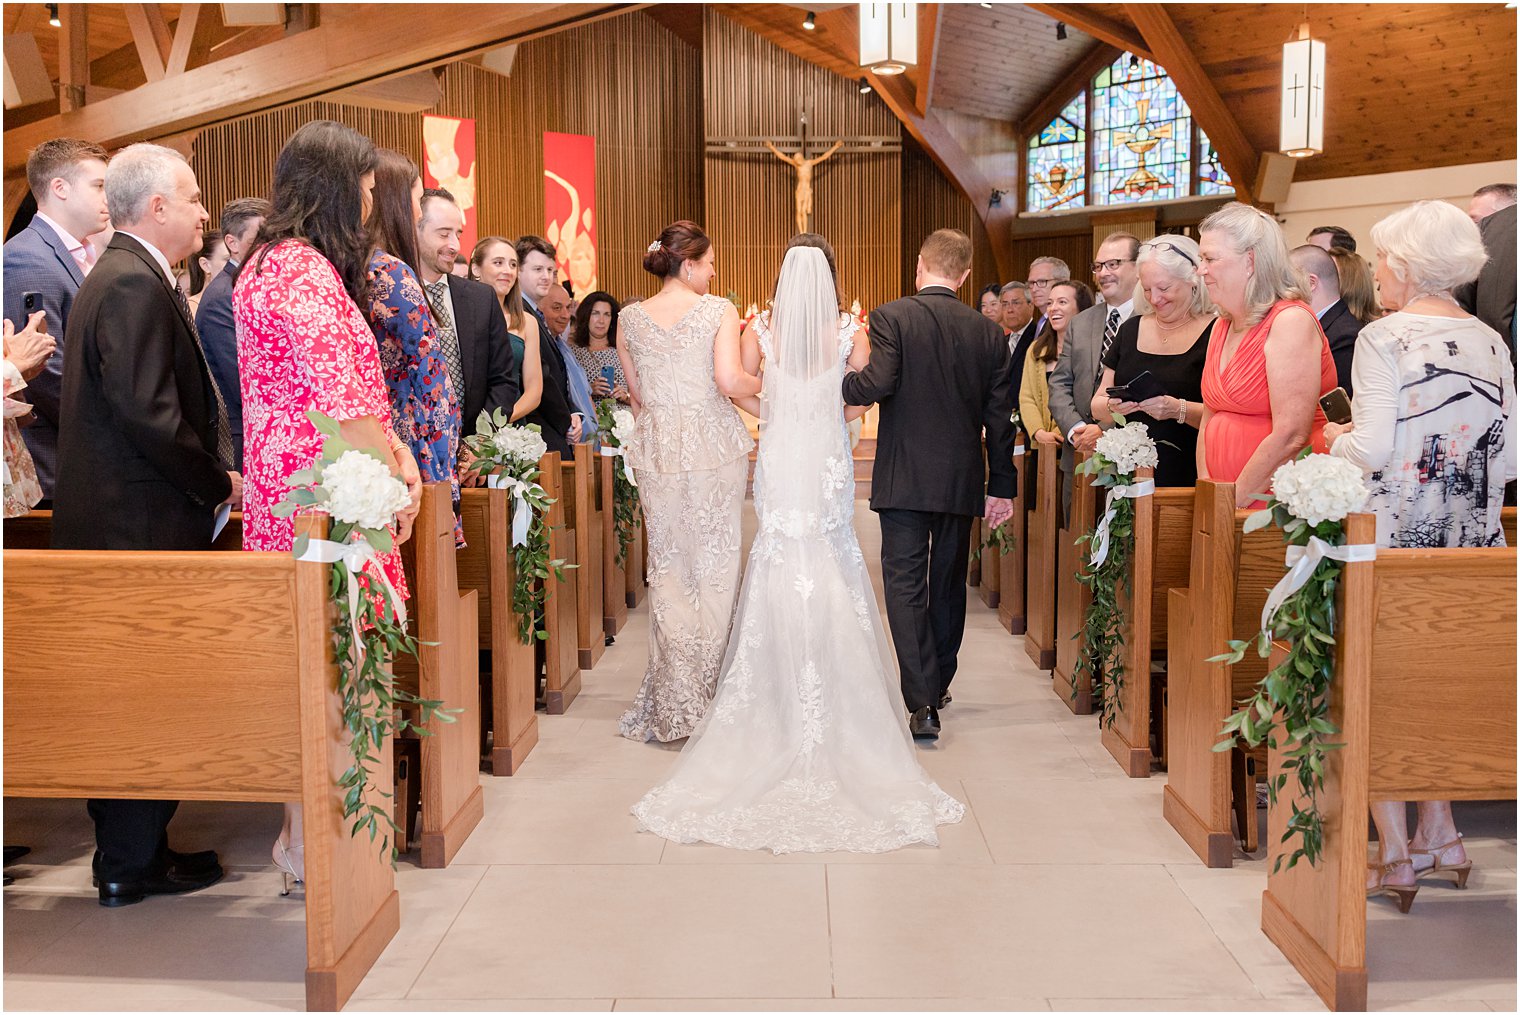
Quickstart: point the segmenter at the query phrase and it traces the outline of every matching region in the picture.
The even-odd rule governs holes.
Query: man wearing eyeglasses
[[[1045,313],[1049,300],[1051,287],[1055,282],[1071,279],[1070,267],[1058,257],[1042,256],[1032,260],[1028,273],[1027,294],[1032,305],[1031,318],[1013,343],[1010,383],[1015,403],[1017,405],[1027,351],[1046,321]],[[1026,438],[1031,436],[1026,427]]]
[[[1122,323],[1131,315],[1138,274],[1137,259],[1140,240],[1130,233],[1115,232],[1104,238],[1091,269],[1102,300],[1076,316],[1068,327],[1066,339],[1050,381],[1049,407],[1066,438],[1062,446],[1060,464],[1063,475],[1063,512],[1069,511],[1076,451],[1092,452],[1103,429],[1092,419],[1090,405],[1101,370],[1102,356],[1109,350]]]

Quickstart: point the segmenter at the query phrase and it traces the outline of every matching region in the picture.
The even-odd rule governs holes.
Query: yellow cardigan
[[[1031,437],[1041,428],[1058,434],[1059,428],[1049,408],[1048,376],[1045,368],[1046,364],[1035,357],[1033,344],[1026,353],[1019,397],[1020,419]]]

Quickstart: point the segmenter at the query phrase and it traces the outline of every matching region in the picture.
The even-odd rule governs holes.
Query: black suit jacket
[[[557,451],[567,458],[574,454],[567,436],[571,421],[572,409],[567,383],[568,374],[564,359],[540,312],[525,300],[524,307],[537,320],[542,374],[542,394],[538,408],[524,418],[525,422],[539,424],[549,451]]]
[[[1500,334],[1515,360],[1516,346],[1515,322],[1517,295],[1516,249],[1517,223],[1517,206],[1510,205],[1486,217],[1480,224],[1482,240],[1489,257],[1475,282],[1459,287],[1455,295],[1462,307]]]
[[[504,314],[492,288],[480,282],[451,275],[447,276],[465,378],[465,390],[460,396],[463,428],[462,437],[476,434],[476,423],[480,412],[501,409],[509,416],[520,394],[512,379],[512,353]]]
[[[1320,321],[1321,328],[1328,340],[1335,366],[1339,385],[1344,388],[1348,395],[1352,394],[1352,364],[1357,337],[1364,324],[1353,316],[1343,300],[1339,300],[1327,309]]]
[[[65,549],[132,549],[205,550],[211,548],[215,506],[230,494],[230,480],[217,458],[214,432],[216,407],[209,370],[167,278],[145,246],[119,231],[76,295],[67,326],[60,419],[59,472],[54,498],[53,546]]]
[[[912,297],[896,300],[870,312],[871,356],[866,368],[843,378],[843,400],[852,406],[880,403],[880,422],[870,505],[873,510],[901,509],[978,516],[984,512],[983,428],[986,432],[986,496],[1013,497],[1017,489],[1012,459],[1014,439],[1008,344],[1000,328],[973,308],[964,305],[949,288],[933,286]]]
[[[1033,317],[1020,334],[1012,351],[1010,363],[1010,379],[1011,395],[1015,408],[1018,404],[1027,352],[1036,337],[1041,318],[1038,314]],[[1025,435],[1032,437],[1032,433],[1024,426]]]
[[[228,414],[229,426],[234,452],[234,471],[242,472],[243,467],[243,446],[244,442],[240,380],[235,327],[232,306],[232,291],[241,266],[230,260],[203,293],[195,314],[195,322],[210,371],[222,393]]]

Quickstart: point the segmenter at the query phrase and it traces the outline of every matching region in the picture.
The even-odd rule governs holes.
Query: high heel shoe
[[[1396,899],[1401,913],[1407,914],[1418,890],[1418,885],[1396,885],[1384,883],[1384,879],[1400,866],[1407,865],[1413,867],[1412,860],[1406,858],[1384,863],[1369,863],[1366,868],[1378,872],[1378,885],[1366,889],[1366,897],[1370,899],[1377,895],[1388,894]]]
[[[304,844],[289,846],[282,836],[276,840],[272,857],[274,865],[281,871],[283,884],[281,893],[282,897],[289,896],[295,886],[304,888]],[[300,862],[299,870],[296,862],[298,858]]]
[[[1427,868],[1415,867],[1415,875],[1417,880],[1440,874],[1450,873],[1455,875],[1456,888],[1465,890],[1472,868],[1470,858],[1455,864],[1446,864],[1441,861],[1441,855],[1447,850],[1463,844],[1462,837],[1459,833],[1457,838],[1445,844],[1427,849],[1410,849],[1411,858],[1417,855],[1431,856],[1432,866]]]

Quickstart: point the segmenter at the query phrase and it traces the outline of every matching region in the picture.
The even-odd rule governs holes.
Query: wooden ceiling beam
[[[1158,3],[1127,3],[1124,8],[1141,32],[1155,56],[1155,61],[1167,71],[1190,108],[1195,119],[1217,149],[1233,184],[1238,200],[1252,203],[1260,155],[1248,139],[1233,114],[1163,6]]]
[[[1032,9],[1122,50],[1134,53],[1153,62],[1157,62],[1145,37],[1133,26],[1110,18],[1091,10],[1090,6],[1085,4],[1066,4],[1032,3],[1025,5]],[[1139,5],[1126,4],[1126,9]]]
[[[247,114],[313,98],[374,79],[445,64],[509,42],[522,41],[641,8],[641,4],[545,4],[482,5],[470,18],[420,18],[415,4],[365,4],[360,16],[339,19],[239,55],[218,60],[74,111],[8,130],[4,134],[4,171],[9,174],[24,166],[26,153],[44,140],[62,136],[87,138],[109,148],[199,128]],[[397,39],[407,39],[407,46],[396,46]]]
[[[172,76],[202,65],[209,59],[210,51],[219,27],[219,4],[181,4],[179,19],[174,28],[173,44],[166,68],[166,76]]]
[[[330,98],[335,102],[394,112],[415,113],[433,109],[443,98],[443,90],[436,71],[422,70],[381,80],[369,82],[331,93]]]
[[[1027,138],[1040,131],[1060,113],[1077,93],[1088,86],[1091,80],[1103,67],[1107,66],[1122,55],[1121,50],[1111,44],[1100,41],[1078,60],[1061,80],[1049,90],[1039,102],[1020,116],[1017,121],[1017,130],[1022,137]]]
[[[147,81],[151,83],[163,80],[172,47],[172,36],[159,4],[139,3],[128,3],[123,6],[137,52]]]
[[[88,47],[88,5],[83,3],[60,4],[59,55],[59,94],[60,111],[71,111],[85,104],[91,80],[91,69]]]
[[[943,14],[943,5],[924,3],[918,5],[918,37],[919,61],[913,73],[915,85],[914,108],[919,116],[927,115],[931,105],[934,80],[934,70],[940,42],[940,26]]]

